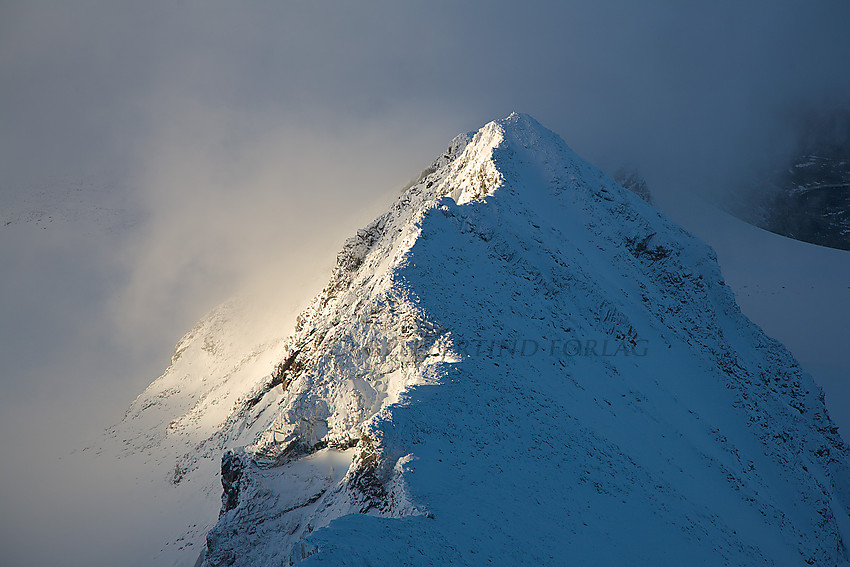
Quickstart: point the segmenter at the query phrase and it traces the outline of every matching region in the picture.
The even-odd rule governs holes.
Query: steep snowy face
[[[848,564],[845,541],[850,534],[847,450],[825,412],[820,390],[784,349],[741,315],[708,247],[574,154],[560,138],[527,116],[513,114],[472,134],[459,136],[386,213],[345,243],[328,286],[298,319],[295,332],[280,348],[276,366],[235,402],[217,431],[250,441],[221,459],[222,507],[217,525],[207,534],[204,565],[333,564],[653,564]]]

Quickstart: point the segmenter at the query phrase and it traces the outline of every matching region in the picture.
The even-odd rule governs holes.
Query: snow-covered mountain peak
[[[506,118],[490,122],[477,131],[468,135],[462,152],[454,162],[437,189],[439,195],[450,196],[460,205],[491,194],[505,183],[503,168],[512,161],[521,161],[547,163],[551,160],[562,164],[575,162],[577,157],[557,135],[541,125],[529,115],[513,113]]]
[[[222,504],[219,521],[206,537],[206,565],[309,564],[562,564],[568,558],[580,564],[700,564],[846,564],[850,531],[847,451],[825,411],[819,389],[786,351],[740,314],[710,248],[576,155],[561,139],[526,115],[514,114],[457,139],[385,213],[345,243],[327,287],[297,319],[294,333],[283,342],[267,341],[230,362],[210,357],[206,344],[217,345],[218,317],[181,342],[182,351],[166,374],[136,401],[117,437],[152,410],[160,421],[172,398],[180,401],[173,428],[135,436],[153,453],[159,443],[178,456],[172,483],[185,491],[189,480],[208,488],[210,459],[227,451],[221,464]],[[214,371],[199,379],[196,363],[214,359]]]

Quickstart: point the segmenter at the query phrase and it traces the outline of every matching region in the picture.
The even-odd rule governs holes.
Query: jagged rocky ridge
[[[328,287],[298,319],[295,333],[282,344],[277,365],[240,397],[218,432],[233,441],[254,435],[244,448],[226,452],[222,461],[223,506],[202,558],[204,565],[371,564],[550,564],[847,565],[846,540],[850,533],[847,450],[826,413],[820,390],[786,350],[740,314],[710,248],[574,154],[561,139],[527,116],[514,114],[459,138],[387,212],[345,244]]]

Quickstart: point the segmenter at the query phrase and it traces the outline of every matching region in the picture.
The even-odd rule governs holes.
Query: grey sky
[[[430,146],[456,131],[460,122],[469,129],[520,106],[562,134],[581,152],[595,159],[625,155],[636,161],[662,161],[670,155],[691,168],[701,151],[733,161],[754,143],[775,138],[778,114],[808,98],[847,92],[850,80],[840,67],[850,44],[844,32],[850,10],[845,2],[715,2],[701,4],[677,2],[595,2],[554,4],[549,2],[467,4],[451,2],[257,3],[186,2],[182,3],[5,2],[0,30],[0,62],[3,72],[3,168],[13,180],[28,181],[51,170],[145,167],[138,163],[177,114],[206,111],[214,113],[220,125],[216,142],[243,147],[274,126],[295,119],[312,126],[317,137],[342,129],[392,124],[412,134],[428,125]],[[208,138],[211,132],[183,125],[186,135]]]
[[[118,2],[6,0],[0,8],[0,218],[35,194],[48,193],[48,207],[65,207],[67,183],[86,178],[108,190],[97,202],[130,212],[139,222],[121,230],[79,232],[79,221],[12,244],[0,226],[0,300],[2,451],[21,456],[3,465],[2,506],[20,511],[16,528],[5,511],[3,548],[18,540],[17,554],[37,545],[36,483],[24,484],[28,459],[44,464],[46,457],[119,418],[126,404],[167,365],[171,346],[202,314],[238,286],[257,279],[280,281],[280,295],[307,299],[329,269],[343,237],[381,211],[396,192],[456,135],[516,110],[532,114],[586,158],[606,168],[635,164],[658,192],[717,192],[743,170],[780,156],[791,144],[788,115],[803,104],[849,100],[850,4],[845,1],[588,2]],[[20,479],[21,489],[11,490],[4,479]],[[73,511],[57,509],[58,518],[73,516]]]

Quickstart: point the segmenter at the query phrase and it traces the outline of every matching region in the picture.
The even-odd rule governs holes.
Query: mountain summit
[[[172,427],[195,436],[174,475],[207,482],[203,459],[221,448],[222,508],[199,561],[206,565],[564,565],[847,565],[850,533],[850,470],[848,452],[826,412],[821,391],[785,349],[742,315],[709,247],[576,155],[562,139],[526,115],[514,114],[457,138],[388,211],[345,243],[328,286],[298,318],[294,334],[261,351],[276,364],[244,382],[213,419],[202,410],[210,388],[227,388],[224,377],[196,387],[180,408]],[[145,393],[114,433],[119,436],[147,412],[169,413],[168,396]],[[160,381],[157,392],[181,392],[172,369]],[[136,433],[152,447],[169,437]]]

